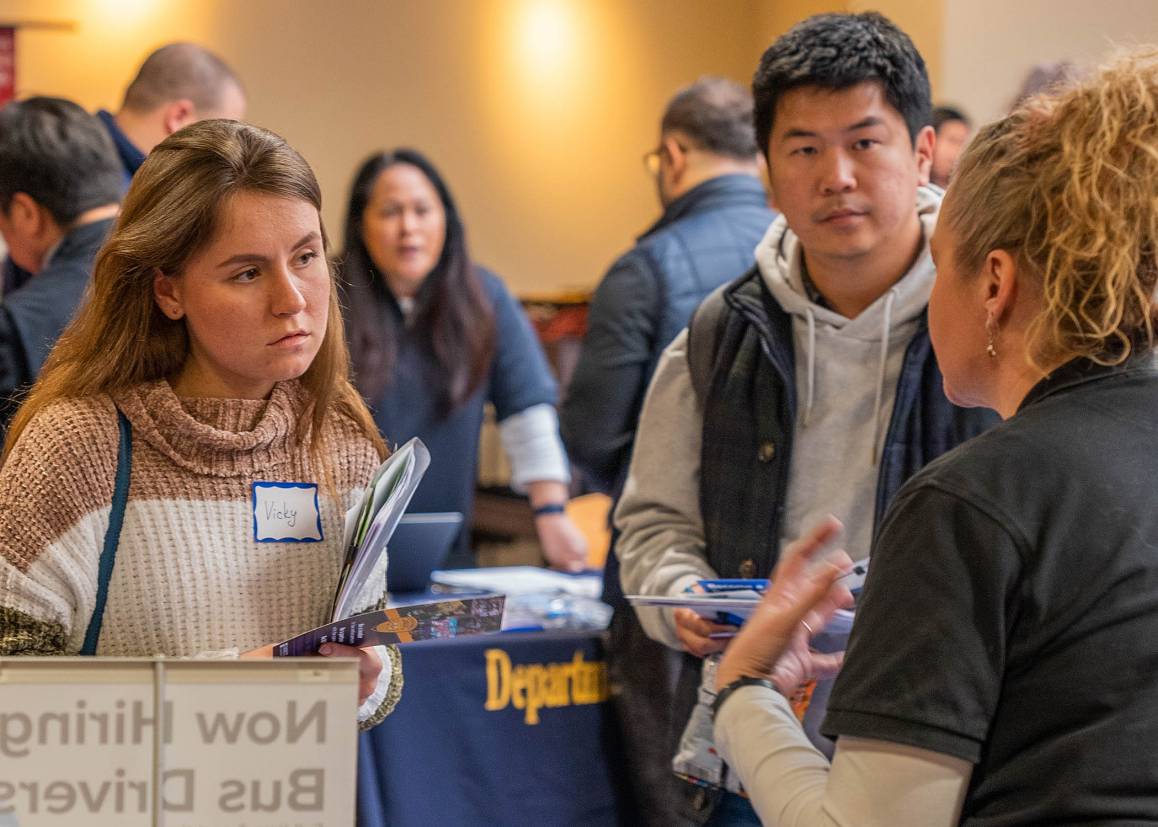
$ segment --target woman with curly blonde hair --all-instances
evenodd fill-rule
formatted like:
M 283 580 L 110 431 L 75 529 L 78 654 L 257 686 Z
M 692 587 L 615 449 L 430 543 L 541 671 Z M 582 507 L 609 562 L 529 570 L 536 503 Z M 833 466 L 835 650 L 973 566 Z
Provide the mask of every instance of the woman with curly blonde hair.
M 1158 822 L 1158 554 L 1158 515 L 1153 492 L 1158 460 L 1158 371 L 1154 368 L 1155 292 L 1158 287 L 1158 50 L 1129 55 L 1078 85 L 1029 101 L 1007 118 L 984 128 L 968 148 L 948 192 L 932 243 L 938 273 L 929 308 L 930 331 L 949 396 L 960 405 L 993 407 L 1007 421 L 930 464 L 899 492 L 876 537 L 869 574 L 823 729 L 840 738 L 832 766 L 803 737 L 786 700 L 806 678 L 833 663 L 809 650 L 808 636 L 851 598 L 838 582 L 849 563 L 843 552 L 819 561 L 840 528 L 833 520 L 812 530 L 777 574 L 769 595 L 730 646 L 717 671 L 716 744 L 744 782 L 765 825 L 1133 824 Z

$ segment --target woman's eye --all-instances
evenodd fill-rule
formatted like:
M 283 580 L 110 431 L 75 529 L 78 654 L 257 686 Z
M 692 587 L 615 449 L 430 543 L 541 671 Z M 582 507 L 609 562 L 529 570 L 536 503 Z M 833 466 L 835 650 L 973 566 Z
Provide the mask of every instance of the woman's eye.
M 259 272 L 257 268 L 250 268 L 234 276 L 232 280 L 239 282 L 250 282 L 258 278 Z
M 298 258 L 299 264 L 306 265 L 308 264 L 318 257 L 318 255 L 313 249 L 302 253 Z

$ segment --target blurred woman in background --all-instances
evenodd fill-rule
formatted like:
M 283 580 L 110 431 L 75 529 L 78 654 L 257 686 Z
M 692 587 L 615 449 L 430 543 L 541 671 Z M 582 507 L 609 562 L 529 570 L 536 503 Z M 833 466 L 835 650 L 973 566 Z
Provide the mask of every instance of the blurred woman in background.
M 480 430 L 487 401 L 495 406 L 502 442 L 512 465 L 512 487 L 529 495 L 542 552 L 553 567 L 575 570 L 585 567 L 586 542 L 564 512 L 570 477 L 567 459 L 560 439 L 556 412 L 557 388 L 540 345 L 522 309 L 495 275 L 471 262 L 462 223 L 449 189 L 431 162 L 415 150 L 399 149 L 370 156 L 358 170 L 352 187 L 346 217 L 343 275 L 348 338 L 356 385 L 369 404 L 384 436 L 395 445 L 417 435 L 429 447 L 432 463 L 411 504 L 410 512 L 462 512 L 469 526 L 475 488 Z M 449 565 L 470 565 L 469 530 L 463 529 Z

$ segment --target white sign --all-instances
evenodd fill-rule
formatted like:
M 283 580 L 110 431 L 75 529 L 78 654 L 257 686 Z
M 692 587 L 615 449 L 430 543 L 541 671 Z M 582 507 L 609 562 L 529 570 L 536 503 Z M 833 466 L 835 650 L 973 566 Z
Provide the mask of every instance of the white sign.
M 354 824 L 356 763 L 357 664 L 352 660 L 292 659 L 269 661 L 212 661 L 122 660 L 87 658 L 0 658 L 0 827 L 52 827 L 62 825 L 265 827 L 289 824 L 311 827 Z

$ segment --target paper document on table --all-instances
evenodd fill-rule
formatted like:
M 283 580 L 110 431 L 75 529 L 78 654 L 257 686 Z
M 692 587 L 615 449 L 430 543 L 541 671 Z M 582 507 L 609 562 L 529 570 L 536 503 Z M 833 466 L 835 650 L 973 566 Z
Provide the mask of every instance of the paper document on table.
M 514 566 L 434 571 L 430 577 L 434 583 L 470 589 L 481 589 L 513 595 L 520 594 L 552 594 L 559 593 L 598 598 L 602 589 L 602 578 L 600 573 L 581 574 L 569 574 L 531 566 Z

